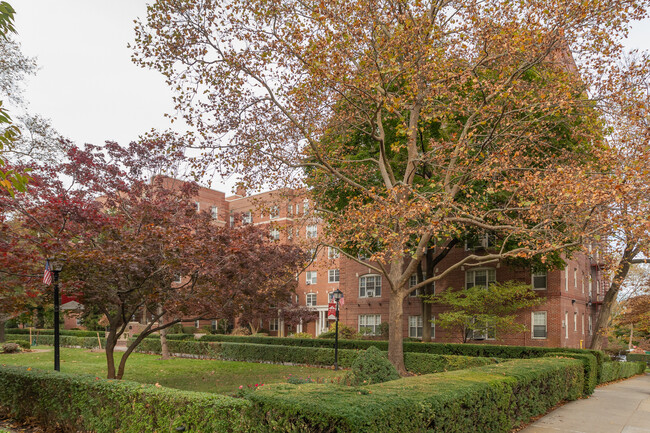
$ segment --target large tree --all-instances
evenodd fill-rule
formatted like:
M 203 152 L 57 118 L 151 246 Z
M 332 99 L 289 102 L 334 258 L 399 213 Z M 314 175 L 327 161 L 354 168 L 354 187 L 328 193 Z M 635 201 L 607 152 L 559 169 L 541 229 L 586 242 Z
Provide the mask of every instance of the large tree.
M 597 117 L 597 104 L 586 95 L 621 51 L 619 42 L 631 20 L 645 17 L 644 0 L 542 1 L 483 0 L 447 1 L 334 0 L 326 2 L 239 0 L 222 3 L 210 0 L 158 0 L 149 7 L 147 19 L 136 26 L 135 62 L 161 71 L 174 91 L 177 107 L 197 133 L 191 146 L 204 149 L 203 167 L 216 162 L 223 170 L 240 172 L 248 184 L 291 184 L 306 169 L 312 182 L 336 193 L 319 202 L 321 215 L 329 225 L 324 242 L 338 247 L 351 259 L 370 258 L 364 264 L 387 279 L 389 287 L 389 360 L 404 373 L 402 345 L 403 301 L 410 291 L 425 286 L 465 266 L 491 263 L 507 257 L 538 257 L 540 261 L 564 248 L 577 245 L 594 230 L 592 212 L 603 203 L 592 174 L 603 171 L 602 119 Z M 411 287 L 408 283 L 430 248 L 441 247 L 472 233 L 481 236 L 489 232 L 496 241 L 492 250 L 468 255 L 465 259 Z M 614 84 L 613 73 L 606 78 Z
M 181 153 L 168 155 L 163 150 L 168 144 L 155 140 L 133 143 L 126 148 L 109 142 L 102 148 L 87 146 L 84 150 L 70 146 L 68 161 L 50 170 L 34 170 L 34 178 L 25 194 L 18 194 L 13 198 L 5 196 L 3 202 L 14 228 L 8 227 L 7 236 L 17 238 L 38 253 L 32 258 L 42 264 L 47 256 L 65 257 L 66 264 L 62 274 L 65 293 L 76 296 L 81 303 L 106 317 L 108 325 L 106 355 L 109 378 L 122 378 L 128 357 L 142 340 L 152 333 L 184 320 L 235 316 L 241 300 L 255 296 L 288 301 L 295 283 L 295 275 L 304 260 L 302 252 L 296 247 L 271 242 L 265 230 L 252 226 L 240 228 L 221 227 L 215 224 L 208 212 L 196 212 L 197 184 L 162 176 L 183 161 Z M 132 319 L 144 315 L 150 318 L 140 335 L 130 342 L 117 367 L 114 360 L 114 347 Z M 10 257 L 18 253 L 12 249 L 6 253 Z

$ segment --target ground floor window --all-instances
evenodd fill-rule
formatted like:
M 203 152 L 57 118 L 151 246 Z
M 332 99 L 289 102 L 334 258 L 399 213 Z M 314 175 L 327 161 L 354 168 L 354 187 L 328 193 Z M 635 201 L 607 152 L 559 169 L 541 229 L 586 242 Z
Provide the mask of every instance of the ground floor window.
M 381 315 L 358 315 L 358 330 L 369 335 L 379 335 L 380 333 Z
M 423 320 L 421 315 L 419 316 L 409 316 L 409 338 L 422 338 L 423 334 Z M 431 321 L 431 338 L 435 338 L 435 323 Z
M 496 338 L 496 328 L 494 324 L 487 321 L 483 322 L 478 322 L 474 319 L 469 326 L 466 332 L 466 339 L 471 340 L 492 340 Z
M 269 319 L 269 330 L 272 331 L 278 331 L 279 325 L 278 327 L 279 318 Z
M 532 338 L 537 339 L 543 339 L 547 338 L 547 312 L 544 311 L 540 312 L 532 312 L 532 318 L 531 322 L 532 326 Z

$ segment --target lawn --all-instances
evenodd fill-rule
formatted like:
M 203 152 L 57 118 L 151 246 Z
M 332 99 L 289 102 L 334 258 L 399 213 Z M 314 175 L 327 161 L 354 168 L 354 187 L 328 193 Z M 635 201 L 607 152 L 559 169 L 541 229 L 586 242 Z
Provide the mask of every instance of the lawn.
M 315 380 L 334 380 L 344 373 L 328 369 L 311 367 L 242 362 L 175 358 L 168 360 L 161 360 L 159 355 L 152 355 L 132 353 L 127 361 L 124 379 L 151 384 L 158 383 L 162 386 L 186 390 L 226 394 L 234 394 L 240 386 L 270 383 L 286 382 L 287 376 L 310 377 Z M 106 378 L 106 360 L 104 352 L 95 352 L 85 349 L 77 349 L 61 348 L 61 372 L 88 374 Z M 18 354 L 0 354 L 0 365 L 20 365 L 34 368 L 53 369 L 53 351 L 51 346 L 41 346 L 35 348 L 49 350 L 45 352 L 25 352 Z M 116 352 L 116 365 L 123 353 Z

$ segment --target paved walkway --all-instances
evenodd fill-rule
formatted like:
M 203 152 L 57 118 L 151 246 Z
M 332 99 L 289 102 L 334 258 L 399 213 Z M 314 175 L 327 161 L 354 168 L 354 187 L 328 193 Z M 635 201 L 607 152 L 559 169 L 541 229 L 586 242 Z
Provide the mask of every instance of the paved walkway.
M 555 410 L 549 414 L 541 418 L 520 433 L 650 433 L 650 374 L 640 376 L 598 388 L 590 398 L 571 402 Z

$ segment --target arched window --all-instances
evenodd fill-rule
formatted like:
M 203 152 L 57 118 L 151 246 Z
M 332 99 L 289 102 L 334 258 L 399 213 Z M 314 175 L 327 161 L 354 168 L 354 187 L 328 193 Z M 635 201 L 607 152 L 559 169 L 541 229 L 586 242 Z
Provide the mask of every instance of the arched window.
M 381 291 L 382 279 L 380 275 L 368 274 L 370 275 L 364 275 L 359 278 L 359 298 L 372 297 L 381 297 Z

